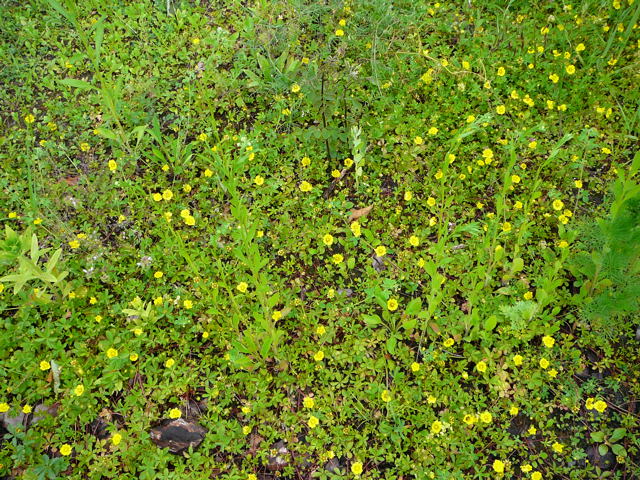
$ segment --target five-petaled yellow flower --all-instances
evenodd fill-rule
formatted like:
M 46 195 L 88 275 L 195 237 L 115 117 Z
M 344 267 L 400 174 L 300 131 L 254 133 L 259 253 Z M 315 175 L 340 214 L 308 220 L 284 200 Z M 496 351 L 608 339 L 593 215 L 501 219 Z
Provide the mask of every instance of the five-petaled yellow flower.
M 399 305 L 397 300 L 393 298 L 392 298 L 387 301 L 387 307 L 389 311 L 396 311 Z

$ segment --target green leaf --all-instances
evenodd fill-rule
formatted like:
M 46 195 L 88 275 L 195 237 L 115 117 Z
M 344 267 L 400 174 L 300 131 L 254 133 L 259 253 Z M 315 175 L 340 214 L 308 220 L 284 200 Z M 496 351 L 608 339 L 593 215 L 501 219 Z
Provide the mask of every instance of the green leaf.
M 415 328 L 415 327 L 417 323 L 417 318 L 413 318 L 402 323 L 402 328 L 406 329 L 404 330 L 409 330 Z
M 523 269 L 524 265 L 524 261 L 522 258 L 518 257 L 513 260 L 511 269 L 512 273 L 516 273 L 521 271 Z
M 627 432 L 626 428 L 616 428 L 609 439 L 610 442 L 616 442 L 620 440 L 625 436 Z
M 610 446 L 613 452 L 616 456 L 625 457 L 626 457 L 627 453 L 625 449 L 622 445 L 618 444 L 614 444 Z
M 590 436 L 593 441 L 596 442 L 600 443 L 604 441 L 604 432 L 600 431 L 596 431 L 598 432 L 591 432 Z
M 422 307 L 422 302 L 421 298 L 418 297 L 410 301 L 407 306 L 405 311 L 407 315 L 411 315 L 413 316 L 418 314 Z
M 62 249 L 57 249 L 52 255 L 48 261 L 45 268 L 47 273 L 52 273 L 52 272 L 55 268 L 59 260 L 62 253 Z
M 484 326 L 485 330 L 491 331 L 492 330 L 496 327 L 498 319 L 496 315 L 490 315 L 485 321 Z
M 97 89 L 87 81 L 71 78 L 63 79 L 58 81 L 64 85 L 83 90 Z
M 367 325 L 373 327 L 378 325 L 382 323 L 382 322 L 379 316 L 374 314 L 375 315 L 363 315 L 363 319 Z
M 605 444 L 601 444 L 600 446 L 599 444 L 598 450 L 601 456 L 603 456 L 607 454 L 609 450 L 609 447 Z
M 396 351 L 397 339 L 395 336 L 392 336 L 387 339 L 386 346 L 388 352 L 392 355 L 394 355 Z

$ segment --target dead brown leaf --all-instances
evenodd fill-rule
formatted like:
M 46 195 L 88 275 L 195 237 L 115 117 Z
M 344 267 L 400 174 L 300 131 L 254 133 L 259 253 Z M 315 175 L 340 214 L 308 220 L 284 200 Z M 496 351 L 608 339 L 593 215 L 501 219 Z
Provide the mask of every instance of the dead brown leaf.
M 359 209 L 352 210 L 348 220 L 350 222 L 352 222 L 364 216 L 368 215 L 371 211 L 373 207 L 373 205 L 371 205 L 366 207 Z

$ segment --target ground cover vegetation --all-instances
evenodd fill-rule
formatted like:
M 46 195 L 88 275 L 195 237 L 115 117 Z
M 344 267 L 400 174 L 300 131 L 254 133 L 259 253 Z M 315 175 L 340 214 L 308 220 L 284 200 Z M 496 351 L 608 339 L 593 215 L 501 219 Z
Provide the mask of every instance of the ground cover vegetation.
M 0 473 L 4 478 L 259 479 L 356 478 L 379 479 L 633 479 L 640 473 L 639 396 L 640 201 L 639 168 L 640 2 L 631 0 L 562 2 L 272 1 L 189 1 L 5 0 L 0 7 L 0 223 Z

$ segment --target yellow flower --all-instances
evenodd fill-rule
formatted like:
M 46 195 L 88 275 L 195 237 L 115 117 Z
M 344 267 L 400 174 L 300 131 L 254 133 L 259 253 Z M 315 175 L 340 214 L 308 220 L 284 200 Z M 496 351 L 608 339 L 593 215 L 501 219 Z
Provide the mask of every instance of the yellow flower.
M 188 300 L 184 300 L 183 305 L 185 309 L 191 309 L 193 307 L 193 303 L 192 301 L 187 299 Z
M 555 74 L 550 74 L 548 78 L 555 84 L 556 82 L 557 84 L 559 80 L 559 76 L 558 75 L 554 73 Z
M 178 408 L 174 408 L 169 411 L 169 418 L 173 419 L 177 419 L 181 417 L 182 416 L 182 412 Z
M 246 479 L 247 480 L 258 480 L 257 476 L 254 474 L 249 474 Z
M 153 302 L 155 306 L 159 306 L 162 305 L 163 301 L 163 298 L 160 296 L 156 297 L 155 297 Z
M 529 291 L 527 291 L 523 296 L 524 299 L 527 300 L 531 300 L 533 297 L 533 292 Z
M 106 353 L 107 357 L 110 359 L 118 356 L 118 350 L 113 348 L 109 348 Z
M 480 414 L 480 420 L 485 423 L 491 423 L 492 419 L 492 416 L 490 412 L 486 411 L 485 411 Z
M 334 237 L 330 234 L 328 233 L 324 235 L 322 239 L 324 244 L 327 246 L 331 246 L 332 245 L 334 241 Z
M 566 72 L 570 75 L 572 75 L 575 73 L 576 69 L 574 65 L 569 65 L 565 67 Z
M 193 45 L 198 45 L 200 43 L 200 39 L 196 37 L 193 37 L 191 41 Z
M 306 156 L 301 159 L 301 164 L 304 166 L 309 166 L 311 162 L 310 158 L 307 156 Z
M 474 415 L 470 414 L 466 414 L 463 418 L 463 422 L 467 424 L 468 425 L 472 425 L 476 423 L 477 421 L 477 417 Z
M 32 412 L 32 407 L 29 405 L 27 404 L 23 406 L 22 411 L 25 415 L 26 415 Z
M 237 290 L 241 292 L 242 293 L 246 293 L 247 289 L 248 289 L 248 285 L 245 281 L 241 282 L 236 286 Z
M 378 257 L 382 257 L 382 256 L 386 255 L 387 251 L 386 247 L 381 245 L 375 248 L 375 252 Z
M 171 190 L 167 189 L 165 190 L 164 190 L 162 194 L 162 198 L 166 201 L 170 201 L 173 197 L 173 193 Z
M 156 271 L 154 274 L 154 278 L 159 279 L 163 277 L 163 272 L 161 271 Z
M 429 197 L 426 202 L 428 206 L 432 207 L 435 206 L 436 202 L 435 198 L 431 197 Z
M 264 184 L 264 178 L 261 176 L 259 175 L 254 178 L 254 183 L 258 186 L 260 186 Z
M 84 142 L 80 144 L 80 147 L 81 151 L 86 152 L 90 150 L 90 145 L 88 143 Z
M 316 329 L 316 334 L 319 335 L 324 335 L 326 332 L 326 330 L 324 326 L 322 325 L 318 325 Z
M 504 105 L 500 105 L 496 107 L 496 112 L 500 115 L 502 115 L 506 113 L 506 108 Z
M 344 31 L 341 29 L 336 29 L 335 31 L 335 35 L 339 37 L 345 36 L 344 35 Z
M 344 165 L 346 168 L 350 168 L 353 165 L 354 161 L 350 158 L 346 158 L 344 161 Z
M 321 350 L 320 350 L 316 352 L 313 357 L 316 362 L 318 362 L 322 361 L 325 357 L 324 352 Z
M 440 421 L 437 420 L 433 422 L 431 426 L 431 432 L 436 435 L 440 433 L 442 431 L 443 425 Z
M 108 165 L 109 170 L 112 172 L 116 171 L 118 166 L 116 161 L 112 159 L 113 160 L 109 160 Z
M 307 397 L 309 396 L 303 398 L 303 406 L 308 409 L 310 409 L 314 407 L 315 403 L 314 399 L 311 397 Z
M 564 448 L 564 445 L 560 443 L 556 442 L 554 442 L 552 446 L 552 448 L 555 452 L 560 453 L 562 453 Z
M 521 179 L 519 176 L 514 174 L 511 177 L 512 182 L 516 184 L 520 183 Z
M 497 71 L 497 75 L 501 77 L 505 76 L 506 72 L 505 68 L 501 66 L 502 67 L 499 67 Z
M 580 52 L 585 50 L 586 48 L 584 44 L 583 43 L 579 43 L 576 47 L 575 50 L 576 52 Z
M 561 248 L 566 248 L 568 246 L 568 242 L 564 241 L 566 240 L 562 240 L 558 243 L 558 247 Z
M 417 145 L 421 145 L 423 144 L 423 140 L 422 137 L 418 136 L 417 135 L 414 139 L 414 143 Z
M 312 184 L 306 181 L 302 181 L 299 187 L 302 192 L 309 192 L 313 189 Z
M 439 130 L 435 127 L 432 127 L 428 130 L 428 134 L 433 136 L 437 134 Z
M 544 336 L 542 339 L 543 344 L 548 348 L 552 348 L 553 347 L 555 343 L 555 339 L 553 337 L 549 336 Z
M 539 362 L 539 364 L 542 369 L 546 369 L 548 368 L 550 364 L 548 360 L 544 358 L 541 358 Z
M 8 410 L 9 412 L 10 407 L 7 403 L 3 402 L 4 403 L 0 403 L 0 413 L 6 413 Z
M 509 412 L 512 416 L 518 415 L 519 411 L 519 408 L 515 406 L 511 406 Z
M 186 225 L 193 226 L 195 225 L 195 217 L 194 217 L 190 215 L 184 218 L 184 222 Z
M 413 235 L 409 238 L 409 242 L 412 246 L 416 247 L 419 245 L 420 241 L 419 237 Z
M 130 361 L 134 362 L 138 360 L 139 357 L 137 353 L 131 353 L 129 357 Z
M 385 402 L 390 402 L 391 400 L 391 395 L 389 391 L 387 390 L 383 390 L 381 394 L 381 399 Z
M 294 83 L 291 87 L 291 92 L 294 93 L 298 93 L 300 91 L 301 87 L 296 83 Z
M 503 232 L 507 232 L 511 231 L 512 227 L 511 223 L 509 222 L 505 222 L 502 224 L 502 228 Z
M 420 364 L 416 362 L 413 362 L 410 367 L 413 373 L 414 372 L 418 372 L 420 369 Z
M 313 429 L 314 428 L 319 424 L 319 419 L 316 417 L 312 415 L 311 415 L 307 423 L 308 423 L 309 428 Z
M 343 17 L 343 19 L 340 19 L 338 23 L 339 23 L 339 25 L 344 27 L 346 25 L 346 21 Z
M 60 454 L 64 456 L 69 456 L 72 452 L 72 447 L 68 444 L 63 444 L 60 448 Z
M 482 153 L 482 157 L 485 159 L 493 159 L 494 155 L 493 151 L 489 148 L 485 148 Z
M 344 258 L 342 254 L 334 254 L 332 257 L 332 259 L 335 264 L 339 264 L 343 262 Z
M 122 435 L 118 433 L 116 433 L 112 436 L 111 441 L 114 446 L 116 446 L 121 443 L 122 439 Z
M 397 300 L 393 298 L 392 298 L 387 301 L 387 307 L 389 311 L 396 311 L 399 305 Z
M 449 337 L 443 343 L 444 346 L 448 348 L 454 345 L 455 341 L 453 338 Z
M 585 408 L 589 410 L 593 409 L 594 407 L 595 399 L 591 397 L 587 399 L 585 403 Z
M 69 245 L 72 249 L 76 249 L 80 247 L 80 242 L 76 241 L 78 240 L 73 240 L 68 243 Z
M 531 480 L 542 480 L 542 474 L 538 471 L 534 472 L 533 472 L 531 476 Z
M 593 406 L 598 412 L 602 413 L 607 407 L 607 403 L 601 400 L 597 400 L 593 405 Z
M 162 194 L 161 194 L 157 192 L 153 194 L 152 197 L 154 201 L 158 202 L 162 200 Z
M 559 211 L 563 209 L 564 205 L 564 204 L 561 200 L 557 199 L 553 201 L 552 205 L 553 209 Z
M 363 470 L 363 464 L 360 462 L 354 462 L 351 466 L 351 470 L 354 475 L 358 476 L 362 474 Z
M 24 119 L 25 123 L 30 124 L 34 123 L 35 122 L 35 118 L 33 114 L 29 114 L 24 117 Z
M 40 369 L 40 370 L 45 371 L 49 370 L 51 367 L 50 363 L 47 361 L 41 361 L 39 365 Z
M 213 174 L 213 172 L 209 169 L 208 168 L 204 170 L 203 175 L 206 177 L 211 177 Z
M 504 473 L 505 465 L 501 460 L 495 459 L 492 466 L 494 471 L 498 473 Z
M 579 189 L 581 189 L 583 187 L 583 183 L 580 179 L 574 181 L 574 186 Z
M 410 191 L 405 191 L 404 194 L 404 199 L 405 201 L 409 201 L 412 200 L 413 196 L 412 192 Z
M 246 425 L 244 427 L 243 425 L 242 431 L 244 435 L 247 435 L 251 432 L 252 428 L 250 426 Z
M 74 388 L 74 392 L 76 396 L 80 396 L 84 393 L 85 389 L 85 388 L 82 384 L 78 385 Z
M 483 361 L 481 361 L 477 363 L 475 368 L 480 372 L 482 373 L 486 371 L 487 370 L 487 366 L 485 362 Z
M 175 364 L 175 360 L 172 358 L 170 358 L 165 361 L 165 366 L 166 368 L 170 368 Z

